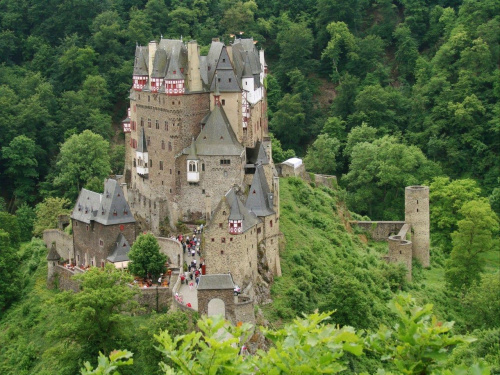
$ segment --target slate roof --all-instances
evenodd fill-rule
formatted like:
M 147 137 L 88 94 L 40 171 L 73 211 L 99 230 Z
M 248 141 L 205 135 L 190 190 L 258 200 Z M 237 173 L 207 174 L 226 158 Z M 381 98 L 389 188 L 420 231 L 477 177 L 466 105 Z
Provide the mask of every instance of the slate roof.
M 76 203 L 70 218 L 89 224 L 92 220 L 104 225 L 108 225 L 130 223 L 134 223 L 135 220 L 125 199 L 123 191 L 117 181 L 112 179 L 106 179 L 104 187 L 104 193 L 100 194 L 86 189 L 82 189 Z
M 153 70 L 151 76 L 153 78 L 164 78 L 166 74 L 167 70 L 167 54 L 165 50 L 163 49 L 158 49 L 155 54 L 153 66 Z
M 210 48 L 210 49 L 206 58 L 207 68 L 208 74 L 208 78 L 207 82 L 212 82 L 214 74 L 215 74 L 216 66 L 220 56 L 222 48 L 225 45 L 221 42 L 215 41 L 212 41 Z
M 184 75 L 181 70 L 187 69 L 188 64 L 187 53 L 187 48 L 181 40 L 161 39 L 157 47 L 153 61 L 152 77 L 156 78 L 175 79 L 185 79 Z
M 245 205 L 245 207 L 259 217 L 266 216 L 270 215 L 275 213 L 269 200 L 269 194 L 271 193 L 267 182 L 263 168 L 261 165 L 257 165 L 256 169 Z
M 200 290 L 222 290 L 229 289 L 234 290 L 234 283 L 231 274 L 214 274 L 212 275 L 201 275 L 197 289 Z
M 241 83 L 241 78 L 253 76 L 254 78 L 254 87 L 257 88 L 261 87 L 260 74 L 262 72 L 263 68 L 260 63 L 260 58 L 259 53 L 253 42 L 253 38 L 248 39 L 236 39 L 232 46 L 233 64 L 237 75 Z
M 232 69 L 217 69 L 216 74 L 212 80 L 210 90 L 212 93 L 215 89 L 215 82 L 218 82 L 220 92 L 241 92 L 241 89 L 239 81 Z
M 248 230 L 260 222 L 255 214 L 249 211 L 237 196 L 233 187 L 226 193 L 225 197 L 227 202 L 230 207 L 230 213 L 229 220 L 242 220 L 242 234 Z
M 120 262 L 129 261 L 128 254 L 130 250 L 130 245 L 127 240 L 123 235 L 122 233 L 119 233 L 112 252 L 111 255 L 107 257 L 107 260 L 113 263 Z
M 138 143 L 136 151 L 139 152 L 145 153 L 148 152 L 147 148 L 147 144 L 144 127 L 141 127 L 140 130 L 138 139 Z
M 257 141 L 257 142 L 254 148 L 246 148 L 247 164 L 260 164 L 265 165 L 269 164 L 269 160 L 267 156 L 267 154 L 261 141 Z
M 196 152 L 199 156 L 205 155 L 210 156 L 238 156 L 242 154 L 244 148 L 238 141 L 235 134 L 223 109 L 220 105 L 215 107 L 206 121 L 206 124 L 198 136 L 195 142 Z M 188 147 L 183 150 L 183 154 L 189 154 L 191 147 Z
M 144 76 L 144 75 L 148 76 L 148 68 L 149 60 L 148 47 L 144 46 L 136 46 L 135 60 L 134 65 L 133 75 L 140 75 Z
M 56 249 L 56 245 L 53 242 L 49 251 L 46 259 L 49 261 L 57 261 L 61 258 Z

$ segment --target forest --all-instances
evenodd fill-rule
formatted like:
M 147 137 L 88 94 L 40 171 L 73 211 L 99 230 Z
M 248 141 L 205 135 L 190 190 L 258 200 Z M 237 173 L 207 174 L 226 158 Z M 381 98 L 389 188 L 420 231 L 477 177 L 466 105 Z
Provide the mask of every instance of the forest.
M 213 37 L 220 37 L 227 45 L 234 37 L 253 38 L 265 52 L 269 71 L 266 81 L 270 130 L 273 134 L 273 156 L 276 163 L 293 156 L 303 157 L 310 172 L 336 175 L 339 185 L 334 192 L 309 186 L 296 179 L 283 183 L 283 230 L 287 243 L 283 258 L 284 276 L 273 285 L 273 304 L 263 309 L 265 317 L 279 327 L 304 313 L 337 311 L 332 320 L 339 325 L 374 330 L 395 318 L 387 303 L 401 290 L 410 292 L 420 304 L 433 303 L 438 320 L 455 321 L 454 333 L 472 333 L 478 341 L 448 357 L 447 368 L 486 360 L 494 373 L 500 373 L 500 307 L 498 219 L 500 212 L 500 70 L 500 0 L 282 0 L 278 1 L 252 0 L 0 0 L 0 325 L 4 328 L 0 342 L 12 342 L 10 347 L 0 345 L 0 373 L 50 374 L 52 366 L 61 374 L 77 372 L 85 360 L 95 363 L 99 351 L 126 348 L 135 352 L 135 364 L 141 373 L 157 373 L 161 355 L 152 348 L 153 335 L 166 327 L 173 336 L 195 328 L 195 317 L 141 317 L 133 323 L 140 334 L 135 342 L 123 322 L 117 322 L 115 334 L 101 346 L 76 344 L 77 321 L 50 318 L 50 307 L 57 298 L 59 310 L 71 302 L 43 290 L 44 250 L 37 239 L 46 228 L 55 227 L 57 214 L 68 212 L 82 186 L 99 192 L 104 176 L 123 173 L 124 139 L 120 122 L 126 115 L 135 47 L 159 38 L 196 39 L 205 55 Z M 400 270 L 386 266 L 377 259 L 385 250 L 376 244 L 363 244 L 340 222 L 339 204 L 356 219 L 401 220 L 404 214 L 404 186 L 427 183 L 431 192 L 431 269 L 417 268 L 413 283 L 405 283 Z M 347 355 L 350 373 L 375 372 L 379 363 L 372 352 L 361 360 Z M 36 331 L 37 344 L 15 326 Z M 317 262 L 321 248 L 332 261 L 325 265 Z

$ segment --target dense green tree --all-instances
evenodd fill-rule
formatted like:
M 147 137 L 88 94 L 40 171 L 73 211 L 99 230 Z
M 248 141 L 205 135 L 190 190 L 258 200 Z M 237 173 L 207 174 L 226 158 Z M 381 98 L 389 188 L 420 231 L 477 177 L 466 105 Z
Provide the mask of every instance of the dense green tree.
M 468 202 L 480 198 L 481 190 L 478 186 L 477 182 L 471 179 L 451 180 L 447 177 L 435 177 L 430 185 L 430 216 L 432 239 L 434 243 L 440 245 L 446 252 L 450 252 L 452 247 L 451 233 L 457 230 L 457 222 L 463 218 L 460 211 L 463 205 Z
M 493 236 L 498 233 L 498 218 L 492 210 L 486 199 L 469 201 L 465 203 L 460 210 L 460 214 L 464 218 L 457 223 L 458 229 L 452 233 L 452 240 L 453 248 L 449 259 L 446 265 L 446 281 L 454 290 L 467 289 L 471 286 L 473 282 L 479 282 L 484 265 L 480 255 L 491 250 L 494 244 L 498 247 L 498 239 L 493 240 Z
M 385 136 L 370 143 L 364 141 L 353 146 L 350 158 L 349 172 L 341 178 L 342 183 L 346 186 L 348 193 L 348 201 L 354 211 L 363 214 L 367 214 L 371 217 L 379 219 L 391 220 L 402 219 L 403 213 L 404 186 L 421 184 L 428 179 L 439 174 L 439 167 L 427 159 L 419 148 L 402 144 L 396 137 Z
M 7 232 L 0 225 L 0 318 L 2 317 L 3 313 L 9 306 L 20 294 L 18 283 L 19 271 L 18 273 L 19 261 L 16 251 L 18 250 L 11 244 L 9 233 Z
M 97 70 L 95 65 L 97 58 L 97 54 L 92 47 L 88 46 L 82 48 L 77 46 L 72 46 L 59 57 L 58 62 L 62 79 L 64 89 L 74 89 L 79 87 L 83 82 L 87 76 L 95 74 Z
M 28 204 L 24 203 L 18 207 L 16 211 L 16 215 L 18 223 L 20 230 L 20 237 L 21 241 L 27 241 L 31 240 L 33 234 L 34 224 L 36 218 L 36 214 L 35 209 L 31 207 Z
M 62 145 L 57 166 L 58 173 L 54 179 L 54 185 L 64 192 L 64 196 L 74 200 L 79 193 L 82 187 L 86 185 L 91 178 L 96 177 L 102 180 L 109 175 L 111 169 L 109 155 L 109 143 L 99 135 L 94 133 L 87 129 L 83 133 L 72 136 Z
M 279 65 L 277 69 L 278 76 L 283 83 L 286 78 L 286 74 L 296 68 L 304 74 L 308 74 L 312 66 L 310 58 L 313 50 L 314 39 L 311 29 L 308 28 L 306 23 L 291 23 L 287 22 L 277 35 L 277 41 L 280 51 Z
M 400 76 L 408 80 L 412 80 L 416 62 L 419 56 L 417 43 L 412 36 L 410 28 L 404 24 L 400 24 L 393 33 L 396 40 L 396 44 L 397 48 L 395 58 Z
M 5 246 L 11 246 L 16 249 L 19 247 L 21 240 L 21 234 L 19 225 L 17 217 L 6 212 L 0 212 L 0 228 L 4 231 L 9 235 L 8 245 Z
M 170 12 L 169 16 L 170 20 L 169 26 L 166 34 L 172 38 L 177 39 L 181 37 L 187 37 L 192 35 L 193 29 L 196 19 L 196 11 L 180 6 Z
M 284 148 L 290 148 L 300 150 L 303 146 L 303 141 L 307 135 L 306 131 L 305 116 L 300 95 L 301 94 L 286 94 L 278 104 L 278 109 L 274 114 L 270 124 L 270 129 L 277 138 L 279 138 Z
M 50 229 L 57 228 L 58 222 L 58 216 L 62 214 L 69 214 L 69 207 L 71 203 L 68 199 L 64 198 L 59 198 L 47 197 L 42 202 L 37 204 L 35 210 L 36 214 L 36 218 L 34 224 L 33 234 L 40 237 L 45 229 Z
M 317 173 L 334 175 L 337 169 L 336 158 L 339 152 L 340 146 L 340 140 L 333 138 L 326 134 L 320 134 L 314 142 L 308 149 L 304 161 L 310 171 Z
M 148 42 L 153 39 L 152 29 L 152 25 L 145 12 L 136 8 L 132 8 L 130 11 L 130 21 L 128 25 L 127 34 L 128 39 L 132 45 L 138 44 L 143 45 L 147 45 Z
M 238 1 L 232 2 L 232 5 L 225 10 L 222 17 L 221 22 L 222 29 L 224 30 L 225 34 L 238 34 L 241 32 L 248 33 L 253 25 L 255 14 L 258 8 L 257 4 L 252 0 L 246 1 Z
M 344 149 L 344 153 L 349 159 L 354 148 L 358 143 L 367 142 L 374 142 L 377 138 L 377 129 L 369 126 L 365 123 L 362 123 L 361 126 L 354 127 L 349 133 L 347 137 L 347 141 Z
M 38 177 L 36 153 L 36 145 L 33 140 L 25 136 L 18 136 L 11 141 L 8 146 L 2 147 L 2 156 L 6 161 L 7 168 L 5 172 L 12 180 L 14 187 L 14 195 L 20 202 L 27 201 L 32 202 L 35 197 L 33 193 L 35 188 L 36 181 Z
M 151 29 L 155 37 L 159 37 L 161 33 L 165 33 L 169 30 L 167 28 L 167 24 L 169 17 L 169 13 L 166 5 L 164 0 L 148 0 L 144 9 L 145 15 L 152 27 Z
M 491 274 L 482 273 L 480 282 L 475 282 L 468 290 L 461 302 L 464 308 L 467 318 L 467 323 L 470 328 L 485 328 L 500 327 L 500 299 L 491 297 L 500 295 L 500 274 L 498 272 Z
M 276 137 L 275 138 L 271 132 L 270 135 L 272 146 L 272 156 L 274 163 L 280 163 L 286 160 L 295 156 L 296 155 L 294 150 L 290 149 L 286 150 L 287 151 L 283 150 L 281 143 Z
M 111 170 L 113 174 L 122 174 L 124 170 L 125 154 L 125 146 L 121 145 L 117 145 L 110 149 L 110 160 Z
M 80 291 L 76 293 L 69 291 L 63 292 L 56 297 L 56 302 L 61 323 L 56 334 L 60 340 L 69 342 L 74 341 L 83 348 L 84 357 L 95 356 L 100 351 L 108 353 L 122 340 L 125 334 L 125 329 L 130 326 L 131 317 L 129 313 L 137 309 L 137 302 L 132 298 L 138 291 L 130 287 L 132 278 L 129 274 L 116 270 L 112 264 L 106 264 L 104 269 L 93 267 L 84 273 L 74 276 L 75 280 L 80 283 Z
M 150 234 L 144 234 L 139 236 L 132 246 L 128 256 L 130 260 L 128 267 L 132 274 L 142 277 L 146 277 L 150 275 L 155 278 L 166 271 L 165 264 L 167 261 L 167 256 L 160 252 L 160 247 L 154 235 Z

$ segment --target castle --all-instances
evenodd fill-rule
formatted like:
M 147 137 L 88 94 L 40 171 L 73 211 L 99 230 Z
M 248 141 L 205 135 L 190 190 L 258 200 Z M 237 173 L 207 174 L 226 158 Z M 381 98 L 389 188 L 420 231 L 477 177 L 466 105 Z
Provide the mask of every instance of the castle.
M 217 39 L 213 39 L 207 56 L 201 56 L 196 40 L 185 43 L 180 40 L 162 39 L 136 48 L 128 117 L 123 121 L 126 143 L 124 185 L 132 213 L 143 227 L 158 235 L 162 225 L 175 225 L 178 221 L 191 222 L 206 220 L 203 248 L 207 274 L 230 273 L 237 284 L 246 285 L 261 281 L 269 282 L 273 275 L 280 274 L 278 247 L 279 227 L 279 181 L 272 158 L 266 111 L 266 92 L 263 84 L 267 71 L 263 50 L 257 50 L 253 39 L 236 39 L 228 46 Z

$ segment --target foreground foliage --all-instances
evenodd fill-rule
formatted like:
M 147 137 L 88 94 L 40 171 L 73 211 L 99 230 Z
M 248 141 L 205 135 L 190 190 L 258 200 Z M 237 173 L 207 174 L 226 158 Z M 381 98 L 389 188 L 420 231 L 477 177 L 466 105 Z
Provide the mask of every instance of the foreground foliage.
M 439 322 L 433 314 L 431 304 L 420 308 L 410 296 L 400 295 L 390 303 L 398 316 L 393 328 L 382 326 L 375 333 L 360 331 L 348 326 L 340 327 L 333 324 L 326 324 L 332 313 L 316 313 L 297 318 L 293 322 L 278 330 L 260 327 L 261 332 L 272 343 L 269 351 L 259 350 L 254 354 L 249 354 L 245 346 L 253 330 L 249 323 L 233 326 L 220 316 L 205 317 L 198 322 L 199 332 L 193 332 L 173 338 L 166 330 L 155 336 L 159 344 L 157 348 L 168 361 L 161 361 L 160 366 L 164 374 L 278 374 L 332 374 L 339 373 L 347 369 L 348 362 L 346 353 L 358 356 L 372 355 L 378 358 L 380 366 L 377 372 L 394 371 L 405 374 L 455 373 L 458 369 L 448 372 L 445 368 L 445 361 L 450 352 L 456 347 L 474 341 L 474 339 L 451 334 L 452 322 Z M 108 373 L 119 365 L 131 365 L 131 353 L 126 351 L 113 352 L 109 361 L 101 355 L 99 359 L 98 367 L 94 371 L 87 363 L 81 374 L 101 374 Z M 484 366 L 476 366 L 481 374 L 489 374 L 489 370 Z

